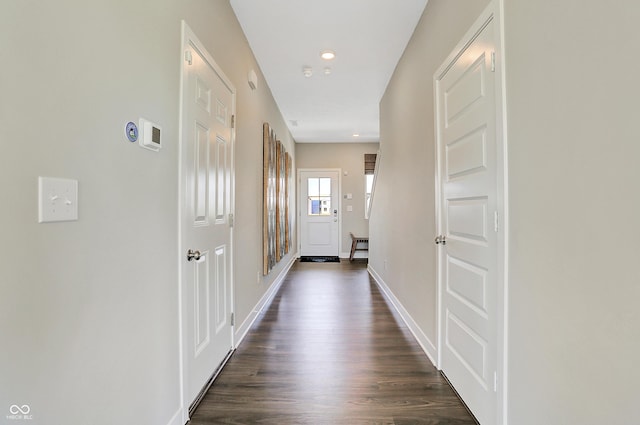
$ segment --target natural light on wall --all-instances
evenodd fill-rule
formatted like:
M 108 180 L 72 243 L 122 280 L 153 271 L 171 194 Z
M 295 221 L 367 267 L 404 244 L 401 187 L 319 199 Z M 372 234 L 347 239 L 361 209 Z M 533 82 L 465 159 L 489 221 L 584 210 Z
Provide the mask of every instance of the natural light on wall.
M 374 185 L 377 154 L 365 154 L 364 157 L 365 186 L 365 219 L 369 219 L 369 214 Z
M 369 219 L 369 211 L 371 199 L 372 192 L 373 188 L 374 174 L 366 174 L 365 177 L 365 183 L 366 187 L 365 192 L 365 219 Z

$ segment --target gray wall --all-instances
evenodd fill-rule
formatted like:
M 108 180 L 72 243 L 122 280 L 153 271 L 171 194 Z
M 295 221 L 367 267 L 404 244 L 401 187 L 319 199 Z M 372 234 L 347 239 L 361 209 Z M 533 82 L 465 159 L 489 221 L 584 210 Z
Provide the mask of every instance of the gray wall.
M 335 143 L 329 144 L 307 143 L 296 143 L 296 159 L 298 168 L 339 168 L 343 170 L 341 191 L 343 195 L 341 217 L 342 217 L 341 254 L 348 254 L 351 246 L 350 232 L 357 236 L 367 236 L 369 232 L 369 222 L 364 218 L 365 188 L 364 163 L 364 154 L 375 154 L 379 148 L 379 143 Z M 352 193 L 354 199 L 348 200 L 343 198 L 348 193 Z M 356 253 L 358 257 L 367 255 L 360 251 Z M 353 208 L 352 213 L 346 210 L 350 204 Z M 344 172 L 348 173 L 345 177 Z
M 508 421 L 509 425 L 628 424 L 637 422 L 640 345 L 640 273 L 635 265 L 638 255 L 640 197 L 638 190 L 640 152 L 634 114 L 640 93 L 640 62 L 635 54 L 640 4 L 631 0 L 609 3 L 570 1 L 557 3 L 505 0 L 505 29 L 508 127 L 507 131 L 510 229 L 508 291 Z M 381 103 L 381 163 L 371 220 L 370 266 L 379 273 L 431 341 L 436 342 L 435 258 L 434 171 L 433 74 L 487 3 L 461 0 L 431 0 Z
M 256 277 L 261 268 L 262 166 L 262 123 L 268 120 L 293 155 L 294 145 L 227 0 L 163 0 L 159 2 L 120 0 L 39 2 L 31 0 L 4 0 L 0 17 L 0 192 L 3 203 L 0 213 L 0 417 L 2 424 L 11 404 L 30 404 L 34 424 L 168 424 L 180 407 L 178 303 L 178 137 L 181 18 L 186 20 L 237 88 L 236 188 L 235 268 L 235 301 L 238 324 L 251 315 L 254 307 L 292 254 L 266 279 Z M 37 181 L 38 175 L 79 179 L 79 222 L 37 224 Z M 125 141 L 124 124 L 143 116 L 163 126 L 164 147 L 158 155 Z M 260 76 L 260 88 L 252 93 L 246 82 L 247 71 L 254 68 Z
M 640 4 L 634 0 L 623 0 L 612 3 L 571 1 L 553 3 L 507 0 L 505 6 L 510 204 L 509 345 L 510 424 L 638 424 L 640 336 L 640 273 L 637 266 L 640 249 L 639 138 L 637 128 L 637 101 L 640 97 L 640 62 L 637 51 Z

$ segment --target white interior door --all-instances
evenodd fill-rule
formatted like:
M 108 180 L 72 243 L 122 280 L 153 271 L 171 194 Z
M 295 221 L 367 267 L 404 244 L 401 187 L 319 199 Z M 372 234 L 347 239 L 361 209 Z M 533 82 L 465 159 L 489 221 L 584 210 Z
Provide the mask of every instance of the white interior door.
M 340 170 L 299 170 L 300 202 L 299 208 L 300 214 L 300 256 L 338 256 L 340 251 L 340 204 Z
M 441 68 L 441 74 L 436 74 L 436 83 L 440 198 L 439 203 L 440 235 L 435 241 L 441 245 L 439 256 L 440 298 L 440 367 L 481 424 L 497 424 L 497 391 L 499 240 L 498 227 L 499 209 L 497 145 L 497 107 L 495 61 L 497 24 L 491 15 L 478 23 L 471 35 Z
M 185 401 L 187 405 L 194 401 L 232 349 L 233 339 L 231 318 L 232 308 L 232 227 L 230 222 L 232 209 L 232 187 L 233 140 L 232 119 L 234 111 L 235 91 L 192 33 L 185 27 L 182 99 L 181 188 L 181 280 L 183 299 L 184 372 Z

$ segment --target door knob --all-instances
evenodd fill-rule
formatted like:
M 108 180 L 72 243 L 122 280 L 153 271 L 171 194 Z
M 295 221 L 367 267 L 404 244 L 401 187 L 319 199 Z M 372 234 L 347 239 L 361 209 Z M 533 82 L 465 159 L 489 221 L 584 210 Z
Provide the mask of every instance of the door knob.
M 194 261 L 198 261 L 201 257 L 201 255 L 200 251 L 194 250 L 189 249 L 187 253 L 187 260 L 190 262 L 196 260 Z
M 435 238 L 435 242 L 437 245 L 442 244 L 442 245 L 446 245 L 446 236 L 440 235 Z

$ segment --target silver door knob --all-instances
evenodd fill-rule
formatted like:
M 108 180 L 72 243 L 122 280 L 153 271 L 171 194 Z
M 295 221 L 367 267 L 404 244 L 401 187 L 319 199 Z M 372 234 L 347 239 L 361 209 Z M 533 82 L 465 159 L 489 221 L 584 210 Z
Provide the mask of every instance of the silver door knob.
M 201 257 L 201 255 L 200 251 L 194 250 L 189 249 L 187 255 L 187 260 L 190 262 L 196 260 L 194 261 L 198 261 Z
M 446 236 L 440 235 L 435 238 L 435 242 L 437 245 L 442 244 L 442 245 L 446 245 Z

